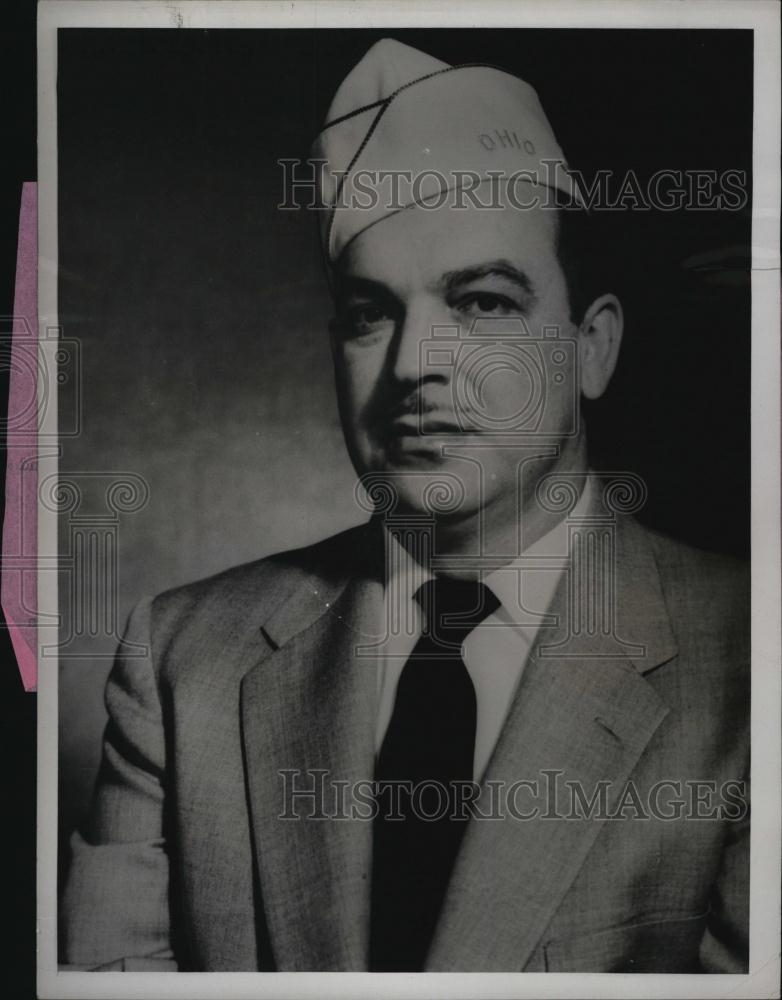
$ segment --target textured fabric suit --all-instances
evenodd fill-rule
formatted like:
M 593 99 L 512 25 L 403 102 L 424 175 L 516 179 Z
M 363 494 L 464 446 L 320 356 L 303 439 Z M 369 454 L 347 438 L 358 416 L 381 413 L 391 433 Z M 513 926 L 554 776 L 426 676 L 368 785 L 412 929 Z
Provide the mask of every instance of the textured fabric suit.
M 363 819 L 279 819 L 284 809 L 282 771 L 326 769 L 331 779 L 353 783 L 373 779 L 377 668 L 356 647 L 376 640 L 376 610 L 383 600 L 381 528 L 373 522 L 311 547 L 271 557 L 140 603 L 105 692 L 110 716 L 90 822 L 73 839 L 73 857 L 62 905 L 62 962 L 84 967 L 202 970 L 363 970 L 368 962 L 372 824 Z M 731 560 L 691 549 L 619 516 L 616 527 L 616 630 L 629 652 L 622 656 L 602 638 L 565 640 L 570 588 L 566 572 L 553 599 L 551 625 L 541 628 L 483 781 L 505 785 L 555 771 L 589 792 L 604 780 L 614 806 L 630 778 L 642 801 L 659 781 L 736 781 L 748 779 L 749 683 L 748 589 L 744 568 Z M 747 971 L 749 820 L 637 818 L 628 817 L 470 819 L 425 966 L 433 971 Z M 312 800 L 296 799 L 293 810 L 301 817 L 312 811 Z

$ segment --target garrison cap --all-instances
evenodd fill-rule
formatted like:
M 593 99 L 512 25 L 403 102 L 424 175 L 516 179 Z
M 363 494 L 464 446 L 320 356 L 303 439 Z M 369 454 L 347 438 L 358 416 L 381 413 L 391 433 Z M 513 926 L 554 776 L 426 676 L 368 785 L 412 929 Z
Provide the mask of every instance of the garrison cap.
M 478 174 L 482 181 L 498 175 L 539 183 L 563 192 L 567 201 L 580 201 L 579 193 L 536 93 L 530 85 L 509 73 L 484 65 L 451 66 L 396 40 L 384 39 L 373 45 L 340 85 L 312 149 L 313 158 L 325 161 L 318 180 L 322 206 L 321 233 L 327 263 L 333 265 L 349 242 L 366 229 L 404 208 L 443 202 L 444 192 L 477 185 L 466 174 Z M 402 173 L 414 183 L 399 184 L 394 195 L 388 180 L 390 172 Z

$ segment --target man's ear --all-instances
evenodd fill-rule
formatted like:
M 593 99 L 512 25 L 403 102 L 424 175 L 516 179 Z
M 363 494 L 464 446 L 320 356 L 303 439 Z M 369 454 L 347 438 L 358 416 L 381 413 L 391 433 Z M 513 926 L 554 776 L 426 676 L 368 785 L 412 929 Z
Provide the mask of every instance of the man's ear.
M 605 294 L 594 301 L 587 310 L 579 329 L 579 337 L 581 376 L 581 391 L 587 399 L 595 399 L 601 396 L 607 387 L 615 368 L 621 343 L 624 323 L 622 305 L 613 294 Z

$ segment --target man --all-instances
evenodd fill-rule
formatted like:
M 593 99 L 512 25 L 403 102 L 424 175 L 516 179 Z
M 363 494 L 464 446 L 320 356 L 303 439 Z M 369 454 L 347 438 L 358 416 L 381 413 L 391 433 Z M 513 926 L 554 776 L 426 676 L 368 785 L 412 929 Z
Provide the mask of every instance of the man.
M 140 603 L 126 638 L 150 651 L 145 659 L 120 655 L 108 683 L 104 756 L 89 824 L 73 838 L 73 861 L 63 904 L 63 959 L 74 966 L 109 969 L 741 972 L 747 968 L 749 846 L 744 784 L 748 777 L 748 597 L 740 566 L 655 535 L 624 514 L 638 481 L 589 471 L 579 400 L 600 397 L 612 375 L 622 335 L 622 308 L 609 286 L 592 284 L 577 193 L 553 134 L 534 91 L 520 80 L 487 66 L 451 67 L 388 39 L 373 47 L 340 87 L 313 151 L 322 165 L 324 255 L 336 306 L 331 328 L 339 402 L 348 450 L 374 509 L 369 523 L 311 547 L 271 557 Z M 410 182 L 386 198 L 388 175 Z

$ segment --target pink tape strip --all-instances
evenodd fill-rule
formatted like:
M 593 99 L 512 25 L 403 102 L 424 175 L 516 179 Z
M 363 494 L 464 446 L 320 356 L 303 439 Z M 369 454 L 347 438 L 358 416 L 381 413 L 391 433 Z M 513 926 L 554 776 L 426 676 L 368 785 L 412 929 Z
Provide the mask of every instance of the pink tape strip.
M 36 621 L 37 599 L 37 435 L 38 412 L 37 379 L 38 366 L 37 347 L 38 334 L 37 313 L 37 222 L 36 183 L 24 183 L 20 212 L 12 342 L 11 346 L 7 438 L 6 502 L 2 541 L 3 573 L 0 599 L 25 690 L 34 691 L 37 684 L 37 638 Z

